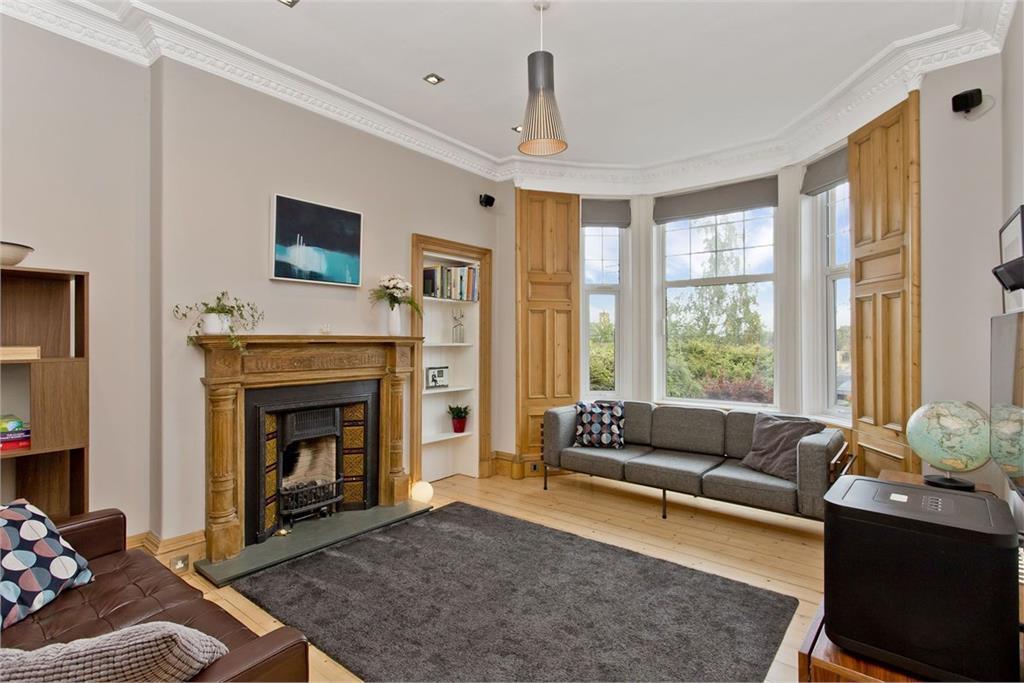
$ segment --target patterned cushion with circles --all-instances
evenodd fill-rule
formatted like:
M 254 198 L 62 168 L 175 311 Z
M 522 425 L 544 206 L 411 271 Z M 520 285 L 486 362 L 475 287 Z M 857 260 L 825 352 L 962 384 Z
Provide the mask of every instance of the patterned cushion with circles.
M 62 591 L 89 583 L 92 579 L 92 572 L 88 569 L 86 560 L 63 538 L 47 515 L 24 499 L 19 499 L 7 505 L 0 505 L 0 566 L 2 570 L 0 581 L 0 628 L 5 628 L 19 621 L 54 600 Z
M 576 404 L 577 424 L 575 446 L 621 449 L 625 443 L 624 438 L 624 429 L 625 421 L 623 401 L 603 401 L 590 403 L 581 401 Z

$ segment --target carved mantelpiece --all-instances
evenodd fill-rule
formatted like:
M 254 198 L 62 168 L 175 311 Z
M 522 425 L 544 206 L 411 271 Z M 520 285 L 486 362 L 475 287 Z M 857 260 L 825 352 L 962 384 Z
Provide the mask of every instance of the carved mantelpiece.
M 243 547 L 245 454 L 244 415 L 246 389 L 373 379 L 380 380 L 379 501 L 380 505 L 393 505 L 408 498 L 409 478 L 403 467 L 404 419 L 403 409 L 405 389 L 412 373 L 416 347 L 422 340 L 417 337 L 296 335 L 246 335 L 240 337 L 245 346 L 244 352 L 233 347 L 228 336 L 200 336 L 195 340 L 205 353 L 206 421 L 206 527 L 207 559 L 216 562 L 236 556 Z

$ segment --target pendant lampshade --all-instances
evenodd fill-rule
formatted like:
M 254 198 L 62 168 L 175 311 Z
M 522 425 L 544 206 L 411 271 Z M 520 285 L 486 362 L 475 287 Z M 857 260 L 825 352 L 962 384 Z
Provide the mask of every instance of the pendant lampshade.
M 528 99 L 525 112 L 521 140 L 518 148 L 521 153 L 533 156 L 546 156 L 558 154 L 568 147 L 554 91 L 553 56 L 549 51 L 539 50 L 528 55 Z

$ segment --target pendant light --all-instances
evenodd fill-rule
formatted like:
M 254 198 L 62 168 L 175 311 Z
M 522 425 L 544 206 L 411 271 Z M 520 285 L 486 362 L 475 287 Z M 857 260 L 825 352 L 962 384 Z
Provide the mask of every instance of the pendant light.
M 540 12 L 540 50 L 528 54 L 528 96 L 522 129 L 521 140 L 517 148 L 521 153 L 532 156 L 551 156 L 562 152 L 568 147 L 554 91 L 553 55 L 543 49 L 543 15 L 550 3 L 545 1 L 534 2 L 534 9 Z

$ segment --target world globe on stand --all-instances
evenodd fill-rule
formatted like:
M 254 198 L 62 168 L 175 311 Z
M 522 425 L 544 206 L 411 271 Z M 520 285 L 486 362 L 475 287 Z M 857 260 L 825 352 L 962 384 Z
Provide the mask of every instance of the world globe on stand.
M 933 467 L 946 472 L 969 472 L 982 467 L 990 458 L 990 430 L 988 417 L 978 407 L 968 402 L 952 401 L 938 401 L 921 406 L 911 416 L 907 423 L 907 436 L 909 444 L 919 457 Z M 942 478 L 933 476 L 926 477 L 927 484 L 972 490 L 974 485 L 966 480 L 949 477 Z

